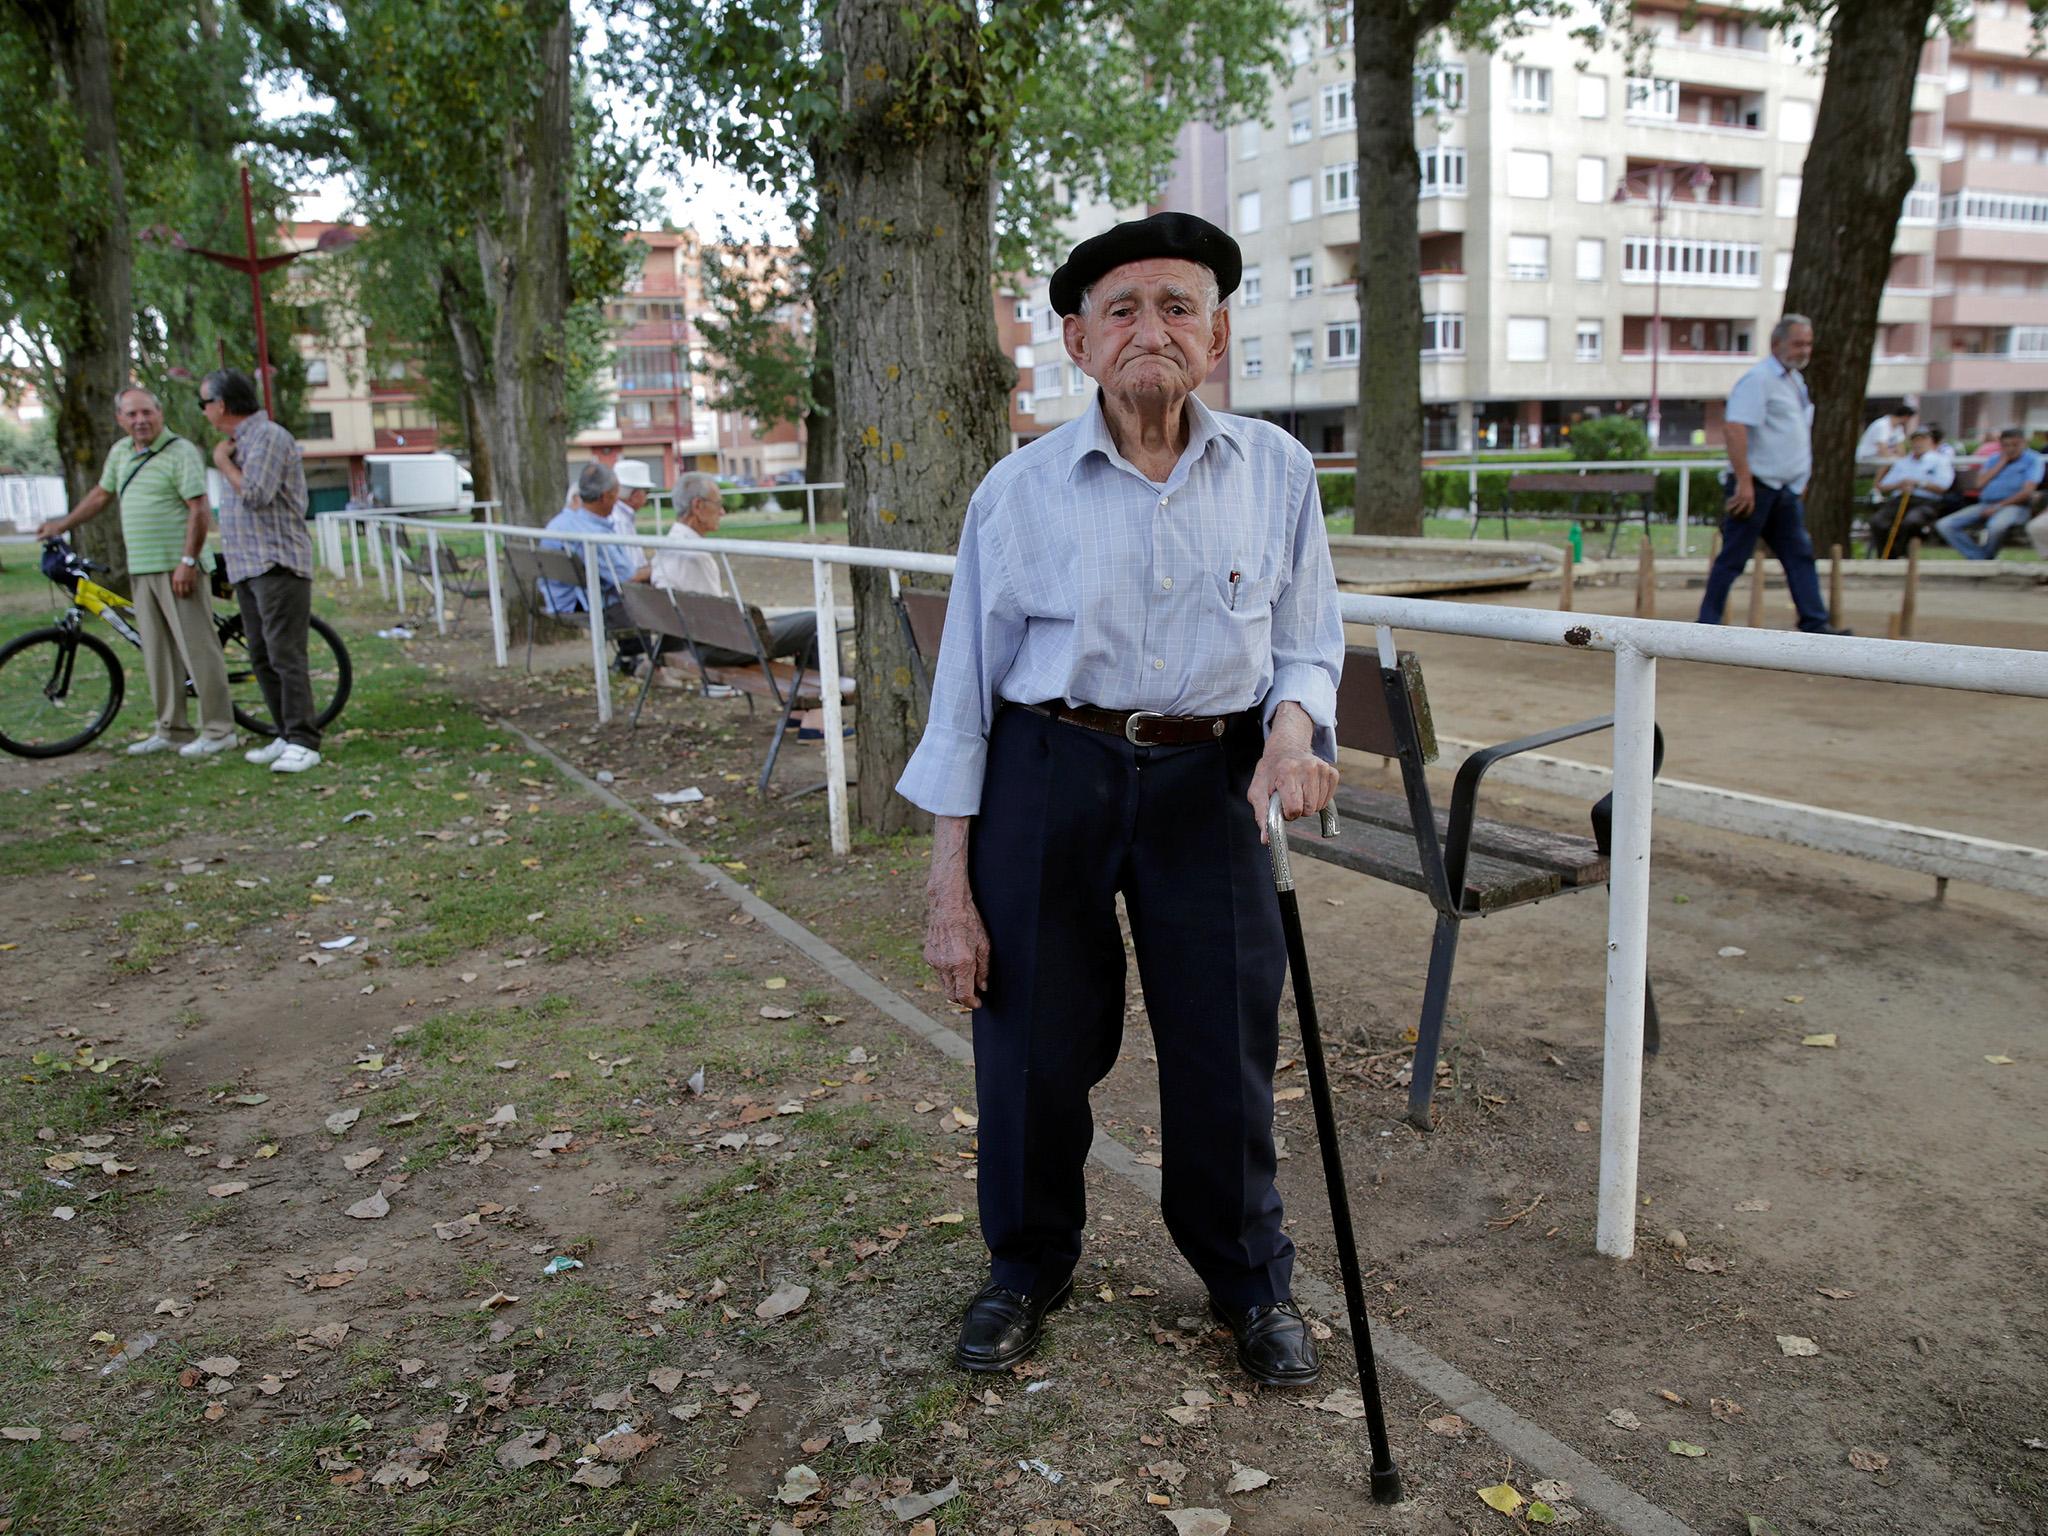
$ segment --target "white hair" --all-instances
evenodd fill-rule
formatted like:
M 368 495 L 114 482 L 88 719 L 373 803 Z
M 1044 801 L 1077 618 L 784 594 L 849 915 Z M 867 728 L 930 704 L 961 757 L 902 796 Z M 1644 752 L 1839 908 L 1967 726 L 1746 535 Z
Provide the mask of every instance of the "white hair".
M 114 401 L 117 413 L 122 407 L 122 402 L 131 395 L 142 395 L 161 411 L 162 407 L 160 399 L 147 387 L 137 384 L 131 384 L 117 391 Z
M 618 483 L 616 476 L 610 468 L 596 461 L 585 464 L 578 476 L 576 490 L 579 497 L 586 506 L 593 505 L 609 492 L 616 490 Z
M 1774 345 L 1786 339 L 1794 328 L 1803 326 L 1810 330 L 1814 329 L 1812 320 L 1803 314 L 1789 313 L 1782 316 L 1772 329 L 1771 340 Z
M 685 510 L 696 500 L 711 497 L 718 492 L 718 481 L 714 475 L 703 471 L 691 471 L 679 477 L 674 486 L 674 500 L 677 507 Z
M 1212 314 L 1221 306 L 1220 284 L 1213 271 L 1203 266 L 1198 290 L 1206 312 Z M 1085 319 L 1089 315 L 1096 284 L 1090 284 L 1080 295 L 1076 310 L 1078 316 Z

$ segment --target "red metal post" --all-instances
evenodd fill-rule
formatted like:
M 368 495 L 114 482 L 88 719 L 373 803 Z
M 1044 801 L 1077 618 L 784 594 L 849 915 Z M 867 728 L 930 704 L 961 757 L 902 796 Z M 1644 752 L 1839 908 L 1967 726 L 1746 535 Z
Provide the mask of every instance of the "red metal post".
M 261 386 L 265 410 L 275 420 L 275 412 L 267 339 L 267 330 L 261 282 L 261 267 L 253 218 L 253 205 L 250 179 L 247 166 L 240 167 L 240 181 L 244 213 L 246 249 L 255 320 L 257 355 L 257 373 Z

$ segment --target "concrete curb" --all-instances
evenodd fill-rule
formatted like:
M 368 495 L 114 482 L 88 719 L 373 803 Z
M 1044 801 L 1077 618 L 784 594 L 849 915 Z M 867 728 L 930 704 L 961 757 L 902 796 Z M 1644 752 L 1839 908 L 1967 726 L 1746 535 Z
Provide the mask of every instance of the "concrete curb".
M 1536 1472 L 1574 1484 L 1574 1504 L 1594 1511 L 1631 1536 L 1696 1536 L 1683 1521 L 1617 1481 L 1592 1461 L 1504 1403 L 1421 1344 L 1381 1323 L 1372 1331 L 1377 1355 L 1395 1370 L 1468 1421 Z M 773 906 L 701 856 L 606 786 L 600 785 L 531 735 L 501 719 L 490 722 L 548 762 L 580 789 L 626 815 L 654 842 L 678 851 L 693 872 L 860 997 L 954 1062 L 972 1064 L 972 1046 L 965 1036 L 920 1011 L 818 935 Z M 1097 1128 L 1090 1159 L 1127 1182 L 1156 1204 L 1161 1194 L 1160 1170 L 1138 1163 L 1132 1150 Z M 1346 1303 L 1335 1287 L 1297 1267 L 1296 1289 L 1337 1328 L 1348 1332 Z

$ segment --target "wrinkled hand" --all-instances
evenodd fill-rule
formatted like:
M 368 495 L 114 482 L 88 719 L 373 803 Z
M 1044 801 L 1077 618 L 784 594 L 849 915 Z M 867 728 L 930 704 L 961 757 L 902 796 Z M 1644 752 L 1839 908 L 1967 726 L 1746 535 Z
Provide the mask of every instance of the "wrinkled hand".
M 189 597 L 197 588 L 197 573 L 194 567 L 181 564 L 173 568 L 171 575 L 171 586 L 175 596 L 181 598 Z
M 1754 508 L 1755 496 L 1753 479 L 1745 477 L 1737 480 L 1733 490 L 1727 497 L 1724 504 L 1724 511 L 1729 518 L 1739 519 L 1749 516 Z
M 1270 743 L 1255 771 L 1247 796 L 1259 825 L 1262 845 L 1267 841 L 1266 814 L 1271 797 L 1278 792 L 1284 819 L 1291 820 L 1320 811 L 1331 802 L 1340 779 L 1336 768 L 1310 752 Z
M 964 888 L 929 895 L 926 936 L 922 956 L 938 975 L 946 997 L 958 1007 L 978 1007 L 988 979 L 990 948 L 987 933 L 970 893 Z

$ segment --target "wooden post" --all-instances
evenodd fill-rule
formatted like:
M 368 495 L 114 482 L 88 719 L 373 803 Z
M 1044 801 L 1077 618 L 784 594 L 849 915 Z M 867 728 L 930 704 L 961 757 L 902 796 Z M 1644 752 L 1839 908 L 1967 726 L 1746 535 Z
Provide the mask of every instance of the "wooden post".
M 1837 543 L 1830 546 L 1829 599 L 1830 623 L 1836 627 L 1843 627 L 1842 578 L 1843 547 Z
M 1764 544 L 1759 539 L 1752 560 L 1748 623 L 1751 628 L 1763 627 L 1765 608 L 1765 564 L 1766 552 Z
M 1719 556 L 1721 545 L 1721 535 L 1718 527 L 1713 531 L 1710 541 L 1710 546 L 1707 559 L 1710 567 Z
M 1640 544 L 1635 611 L 1637 617 L 1654 619 L 1656 615 L 1656 589 L 1655 560 L 1651 540 L 1645 535 Z
M 1911 639 L 1917 604 L 1917 592 L 1921 539 L 1915 537 L 1909 544 L 1904 591 L 1899 616 L 1899 639 Z
M 1564 550 L 1564 558 L 1558 607 L 1560 611 L 1572 611 L 1574 602 L 1575 553 L 1568 543 Z

